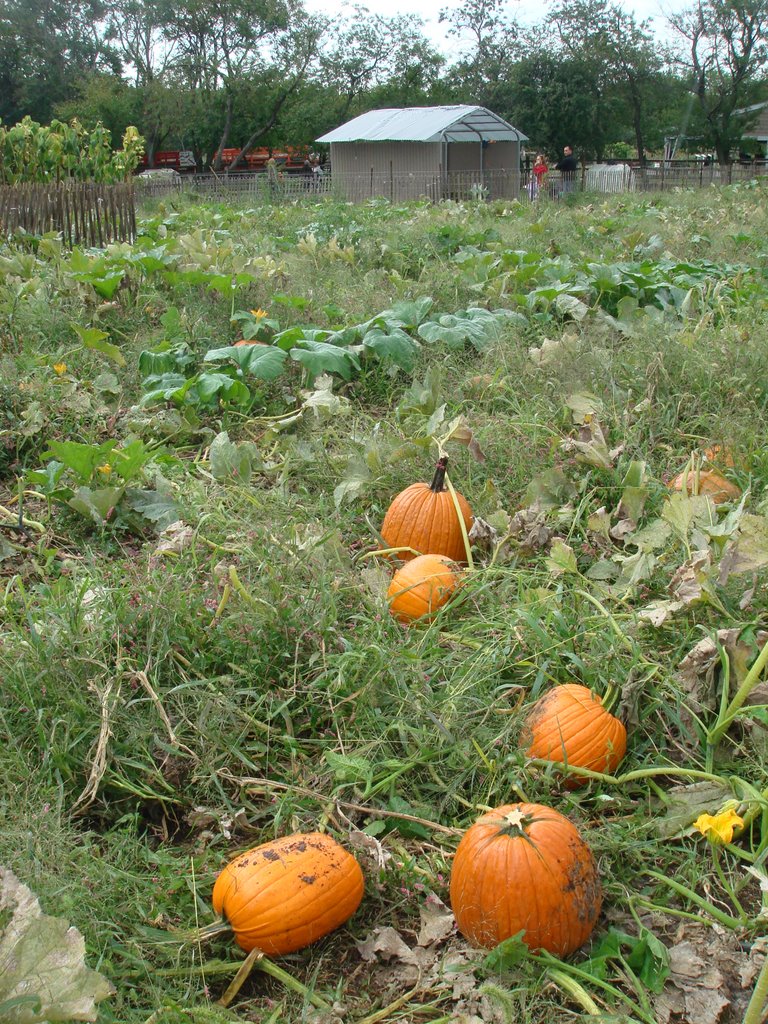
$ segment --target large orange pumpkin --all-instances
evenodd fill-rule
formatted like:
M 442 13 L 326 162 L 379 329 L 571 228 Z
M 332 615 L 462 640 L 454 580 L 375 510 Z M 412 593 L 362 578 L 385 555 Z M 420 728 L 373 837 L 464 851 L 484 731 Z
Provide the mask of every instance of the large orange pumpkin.
M 523 940 L 533 950 L 543 949 L 561 957 L 573 952 L 586 942 L 594 928 L 601 909 L 601 887 L 594 857 L 574 825 L 557 811 L 542 805 L 522 803 L 502 806 L 485 814 L 468 829 L 460 841 L 452 865 L 450 884 L 451 905 L 460 931 L 474 945 L 490 948 L 524 930 Z
M 409 561 L 395 573 L 388 589 L 387 596 L 390 603 L 390 613 L 403 622 L 411 622 L 417 619 L 433 617 L 434 613 L 448 601 L 458 586 L 458 574 L 453 570 L 451 559 L 444 555 L 420 555 Z
M 412 484 L 394 498 L 385 516 L 381 531 L 381 535 L 388 548 L 411 548 L 422 554 L 441 554 L 457 562 L 466 562 L 466 551 L 460 523 L 452 496 L 444 486 L 448 458 L 440 457 L 431 483 L 420 482 Z M 465 528 L 468 533 L 472 525 L 472 511 L 466 499 L 457 492 L 456 496 Z M 409 552 L 403 551 L 398 555 L 404 560 L 414 558 Z
M 282 955 L 304 947 L 338 928 L 354 913 L 361 901 L 364 887 L 363 874 L 356 859 L 329 836 L 318 832 L 284 837 L 249 850 L 227 864 L 216 879 L 212 897 L 213 909 L 228 921 L 241 948 L 247 951 L 257 948 L 269 955 Z
M 738 499 L 741 494 L 740 488 L 715 470 L 699 470 L 687 469 L 676 476 L 669 484 L 669 489 L 694 494 L 709 496 L 714 504 L 718 504 Z
M 584 685 L 569 683 L 556 686 L 537 701 L 525 724 L 522 737 L 529 756 L 589 769 L 593 771 L 611 773 L 626 754 L 627 736 L 626 729 L 622 722 L 603 707 L 601 698 Z M 576 776 L 570 776 L 568 784 L 575 787 L 587 781 Z

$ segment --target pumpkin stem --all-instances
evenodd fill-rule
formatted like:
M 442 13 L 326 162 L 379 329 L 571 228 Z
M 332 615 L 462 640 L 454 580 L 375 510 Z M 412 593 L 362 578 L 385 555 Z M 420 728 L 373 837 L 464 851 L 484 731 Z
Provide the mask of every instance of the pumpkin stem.
M 219 935 L 232 931 L 231 925 L 224 919 L 218 919 L 207 925 L 200 928 L 195 932 L 193 937 L 194 941 L 205 941 L 214 938 Z
M 445 489 L 444 486 L 445 475 L 447 470 L 448 456 L 441 456 L 438 460 L 433 478 L 430 486 L 430 490 L 435 493 L 440 493 Z
M 520 836 L 527 838 L 525 828 L 530 824 L 533 819 L 528 815 L 526 815 L 517 807 L 502 818 L 499 825 L 499 834 L 512 837 Z

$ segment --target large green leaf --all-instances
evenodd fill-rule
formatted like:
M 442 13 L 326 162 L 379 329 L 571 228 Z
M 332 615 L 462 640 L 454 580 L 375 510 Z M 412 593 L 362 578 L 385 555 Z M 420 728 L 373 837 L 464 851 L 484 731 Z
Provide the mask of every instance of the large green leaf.
M 87 487 L 79 487 L 67 503 L 72 508 L 98 525 L 102 525 L 108 518 L 123 496 L 124 487 L 91 488 Z
M 236 363 L 243 371 L 261 380 L 272 380 L 278 377 L 283 371 L 287 353 L 280 347 L 260 345 L 229 346 L 208 351 L 204 358 L 204 362 L 215 362 L 229 359 Z
M 199 374 L 195 382 L 195 392 L 200 401 L 205 404 L 211 403 L 214 398 L 236 404 L 245 404 L 251 399 L 250 391 L 243 382 L 232 377 L 225 373 L 207 372 Z
M 76 324 L 71 325 L 80 338 L 85 347 L 100 352 L 121 366 L 126 365 L 126 361 L 119 347 L 107 341 L 108 333 L 97 328 L 83 328 Z
M 78 442 L 68 441 L 50 440 L 47 451 L 43 453 L 43 458 L 52 458 L 62 463 L 73 472 L 79 482 L 86 485 L 91 479 L 97 467 L 102 465 L 108 460 L 108 456 L 117 445 L 117 440 L 110 440 L 98 445 L 89 445 Z
M 410 371 L 415 365 L 420 349 L 419 344 L 400 328 L 395 327 L 388 330 L 377 328 L 373 328 L 366 333 L 363 339 L 364 347 L 374 352 L 382 359 L 391 361 L 405 370 Z
M 323 372 L 337 373 L 347 380 L 351 379 L 353 371 L 360 369 L 359 361 L 352 351 L 322 342 L 306 339 L 289 351 L 291 358 L 301 363 L 308 371 L 313 378 Z

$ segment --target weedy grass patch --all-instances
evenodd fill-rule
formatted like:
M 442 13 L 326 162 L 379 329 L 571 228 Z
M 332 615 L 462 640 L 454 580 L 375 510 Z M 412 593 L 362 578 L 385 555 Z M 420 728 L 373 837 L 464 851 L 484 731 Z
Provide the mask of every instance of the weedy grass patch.
M 85 958 L 116 990 L 88 1012 L 105 1022 L 168 1024 L 232 1020 L 569 1020 L 574 1013 L 640 1022 L 761 1020 L 768 814 L 765 683 L 768 520 L 764 369 L 768 331 L 764 189 L 739 186 L 707 192 L 583 199 L 571 204 L 343 204 L 330 200 L 232 208 L 179 198 L 146 206 L 136 243 L 68 254 L 53 238 L 12 238 L 0 250 L 0 726 L 3 730 L 0 864 L 36 894 L 45 913 L 71 921 L 85 939 Z M 462 833 L 484 810 L 516 803 L 550 805 L 575 823 L 595 855 L 604 903 L 592 940 L 569 958 L 529 950 L 516 934 L 491 951 L 475 950 L 456 932 L 448 904 L 452 857 Z M 202 941 L 217 872 L 238 853 L 283 835 L 326 830 L 358 858 L 366 879 L 362 905 L 346 925 L 308 948 L 273 961 L 248 960 L 226 935 Z M 474 518 L 458 589 L 432 616 L 405 626 L 392 616 L 386 596 L 399 554 L 381 555 L 381 527 L 392 498 L 414 481 L 430 482 L 438 456 L 448 455 L 448 482 L 470 502 Z M 528 757 L 527 719 L 536 700 L 567 681 L 587 686 L 628 729 L 627 756 L 604 772 L 580 765 L 578 756 Z M 0 1012 L 37 1013 L 0 985 Z M 729 482 L 728 501 L 703 493 L 712 472 Z

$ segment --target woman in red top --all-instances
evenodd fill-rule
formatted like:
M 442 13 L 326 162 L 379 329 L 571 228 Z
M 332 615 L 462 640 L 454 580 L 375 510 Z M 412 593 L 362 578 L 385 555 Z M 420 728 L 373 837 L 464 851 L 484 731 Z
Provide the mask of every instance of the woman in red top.
M 533 196 L 535 197 L 540 191 L 544 178 L 548 171 L 548 166 L 543 154 L 537 153 L 532 169 Z

